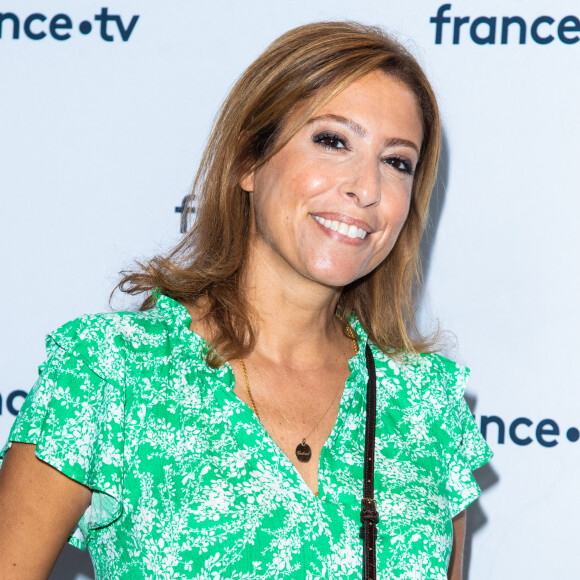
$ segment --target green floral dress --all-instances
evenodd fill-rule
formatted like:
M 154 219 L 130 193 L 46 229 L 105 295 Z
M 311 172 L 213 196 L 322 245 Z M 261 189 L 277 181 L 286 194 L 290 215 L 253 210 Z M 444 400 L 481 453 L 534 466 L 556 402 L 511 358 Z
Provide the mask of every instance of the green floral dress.
M 99 579 L 325 579 L 361 579 L 362 541 L 359 536 L 367 373 L 364 356 L 365 332 L 354 318 L 351 323 L 359 338 L 359 353 L 349 361 L 351 373 L 346 383 L 335 427 L 321 452 L 319 471 L 319 497 L 315 496 L 251 411 L 233 392 L 234 376 L 229 363 L 215 370 L 205 364 L 206 342 L 189 330 L 190 318 L 184 306 L 161 294 L 155 307 L 147 312 L 89 315 L 64 325 L 47 338 L 48 358 L 11 431 L 9 440 L 35 443 L 37 456 L 63 473 L 93 490 L 92 502 L 68 542 L 80 548 L 88 547 Z M 452 542 L 452 517 L 478 497 L 479 490 L 471 472 L 492 457 L 463 399 L 468 370 L 438 355 L 413 356 L 400 363 L 373 347 L 377 372 L 376 495 L 380 519 L 377 546 L 378 579 L 445 579 Z

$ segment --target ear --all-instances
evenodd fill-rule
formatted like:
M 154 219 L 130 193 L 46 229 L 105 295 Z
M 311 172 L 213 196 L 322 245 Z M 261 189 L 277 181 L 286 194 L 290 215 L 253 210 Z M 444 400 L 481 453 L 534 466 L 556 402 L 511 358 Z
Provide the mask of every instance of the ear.
M 253 170 L 252 172 L 244 175 L 239 179 L 239 184 L 242 189 L 247 192 L 253 192 L 254 188 L 254 183 L 255 173 Z

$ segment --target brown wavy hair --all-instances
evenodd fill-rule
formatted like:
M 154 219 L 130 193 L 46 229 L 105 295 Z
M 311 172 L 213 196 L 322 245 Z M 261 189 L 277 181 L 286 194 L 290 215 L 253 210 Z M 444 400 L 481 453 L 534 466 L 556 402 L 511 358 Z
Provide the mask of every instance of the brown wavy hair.
M 392 352 L 426 352 L 433 349 L 434 339 L 420 336 L 415 321 L 418 294 L 421 287 L 419 248 L 437 169 L 441 135 L 439 113 L 434 93 L 421 67 L 408 50 L 381 29 L 352 22 L 319 22 L 298 27 L 283 34 L 242 74 L 223 103 L 207 144 L 194 182 L 192 199 L 196 200 L 196 216 L 189 231 L 172 251 L 141 263 L 132 271 L 124 271 L 117 287 L 130 294 L 148 293 L 140 308 L 146 311 L 155 304 L 150 290 L 157 288 L 164 294 L 184 304 L 191 304 L 207 296 L 211 305 L 206 320 L 215 331 L 208 360 L 215 367 L 232 357 L 247 356 L 255 345 L 252 310 L 243 293 L 242 276 L 247 258 L 250 226 L 250 205 L 248 193 L 240 188 L 239 179 L 265 163 L 282 148 L 301 127 L 325 104 L 355 80 L 373 71 L 382 71 L 403 83 L 415 94 L 423 126 L 423 141 L 414 179 L 409 213 L 398 239 L 389 255 L 374 271 L 342 289 L 338 306 L 345 319 L 354 312 L 371 339 L 382 349 Z M 304 106 L 305 113 L 291 126 L 287 126 L 288 119 L 298 106 Z

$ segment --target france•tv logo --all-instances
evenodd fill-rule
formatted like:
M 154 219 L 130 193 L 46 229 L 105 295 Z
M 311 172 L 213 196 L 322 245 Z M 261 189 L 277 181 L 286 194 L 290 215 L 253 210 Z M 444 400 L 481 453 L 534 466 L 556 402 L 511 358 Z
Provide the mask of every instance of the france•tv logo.
M 541 447 L 550 448 L 557 446 L 564 431 L 566 439 L 573 444 L 580 440 L 580 430 L 574 426 L 564 429 L 554 420 L 549 418 L 541 419 L 535 425 L 533 420 L 527 417 L 517 417 L 510 422 L 497 415 L 480 415 L 479 420 L 475 418 L 479 425 L 480 431 L 484 439 L 489 443 L 505 444 L 508 439 L 517 446 L 527 446 L 536 441 Z
M 24 37 L 33 40 L 40 40 L 50 37 L 58 41 L 64 41 L 70 39 L 74 32 L 75 26 L 71 17 L 63 13 L 58 13 L 50 18 L 38 11 L 22 18 L 13 12 L 0 12 L 0 39 L 10 38 L 10 31 L 12 40 L 17 40 L 21 38 L 21 31 Z M 83 35 L 90 35 L 94 25 L 103 41 L 112 42 L 119 38 L 124 42 L 129 41 L 140 15 L 134 15 L 129 19 L 124 20 L 119 14 L 109 14 L 108 8 L 102 7 L 100 13 L 94 15 L 92 20 L 85 19 L 78 23 L 78 31 Z
M 506 45 L 518 41 L 520 45 L 527 44 L 528 34 L 537 45 L 548 45 L 557 39 L 564 44 L 571 45 L 580 42 L 580 19 L 574 15 L 563 16 L 556 24 L 556 19 L 547 15 L 540 15 L 530 22 L 521 16 L 480 16 L 471 20 L 470 16 L 452 16 L 448 13 L 453 9 L 450 3 L 439 5 L 436 15 L 430 18 L 430 23 L 435 24 L 435 44 L 441 45 L 445 37 L 447 43 L 452 38 L 452 44 L 457 45 L 468 37 L 477 45 L 493 45 L 497 44 Z
M 19 389 L 13 391 L 8 394 L 4 400 L 0 392 L 0 416 L 2 416 L 4 409 L 12 416 L 17 416 L 20 410 L 22 403 L 28 394 L 27 392 Z

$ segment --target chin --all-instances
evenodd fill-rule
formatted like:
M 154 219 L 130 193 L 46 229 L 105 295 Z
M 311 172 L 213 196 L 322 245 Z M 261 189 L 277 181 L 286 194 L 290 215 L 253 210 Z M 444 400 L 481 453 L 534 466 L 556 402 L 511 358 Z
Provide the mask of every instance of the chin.
M 379 265 L 384 258 L 376 252 L 334 252 L 320 252 L 314 255 L 304 256 L 303 265 L 306 275 L 312 280 L 328 286 L 337 288 L 346 286 L 367 275 Z
M 364 273 L 348 271 L 335 267 L 334 268 L 321 270 L 322 269 L 317 269 L 311 272 L 311 278 L 315 281 L 326 286 L 337 288 L 341 288 L 350 284 L 362 277 Z

